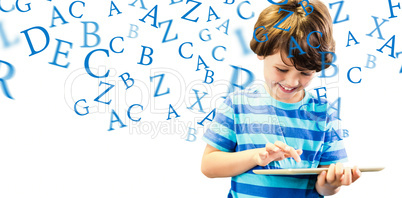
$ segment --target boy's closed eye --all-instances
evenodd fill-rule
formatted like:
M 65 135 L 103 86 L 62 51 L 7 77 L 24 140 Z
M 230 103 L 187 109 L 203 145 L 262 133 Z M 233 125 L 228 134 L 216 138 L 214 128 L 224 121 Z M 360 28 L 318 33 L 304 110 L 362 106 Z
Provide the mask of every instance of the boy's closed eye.
M 277 67 L 275 68 L 280 72 L 285 73 L 289 70 L 283 69 L 281 69 Z M 301 72 L 302 75 L 307 76 L 311 76 L 312 74 L 313 73 Z

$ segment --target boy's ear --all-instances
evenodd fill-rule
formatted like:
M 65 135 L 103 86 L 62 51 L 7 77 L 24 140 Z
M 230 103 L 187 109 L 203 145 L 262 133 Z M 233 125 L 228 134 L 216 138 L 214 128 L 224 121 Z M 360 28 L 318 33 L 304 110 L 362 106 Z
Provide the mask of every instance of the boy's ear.
M 257 58 L 260 60 L 264 60 L 264 56 L 257 55 Z

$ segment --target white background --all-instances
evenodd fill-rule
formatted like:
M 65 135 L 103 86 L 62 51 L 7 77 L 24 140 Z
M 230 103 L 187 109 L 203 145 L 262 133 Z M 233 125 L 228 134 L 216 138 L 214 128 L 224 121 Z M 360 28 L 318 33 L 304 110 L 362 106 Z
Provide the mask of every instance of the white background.
M 113 1 L 122 14 L 112 11 L 113 16 L 109 17 L 110 1 L 85 1 L 85 8 L 77 3 L 73 11 L 76 15 L 84 14 L 81 19 L 73 18 L 69 13 L 70 1 L 36 1 L 20 0 L 20 9 L 27 9 L 25 3 L 31 3 L 31 10 L 23 13 L 15 9 L 9 13 L 0 12 L 1 27 L 12 45 L 6 48 L 0 41 L 0 60 L 10 62 L 15 68 L 15 76 L 6 82 L 14 100 L 9 99 L 1 91 L 0 98 L 0 197 L 218 197 L 225 197 L 230 187 L 230 178 L 218 179 L 208 179 L 200 172 L 200 163 L 205 143 L 200 140 L 209 122 L 205 121 L 203 126 L 197 124 L 214 108 L 222 102 L 221 96 L 226 95 L 233 70 L 232 65 L 245 68 L 253 72 L 258 82 L 262 80 L 262 64 L 253 53 L 245 54 L 241 45 L 243 38 L 247 47 L 251 38 L 254 24 L 260 11 L 271 4 L 262 0 L 243 4 L 241 11 L 244 16 L 250 16 L 253 11 L 255 16 L 248 20 L 241 19 L 235 10 L 241 1 L 236 0 L 231 6 L 220 1 L 205 1 L 187 17 L 193 19 L 199 17 L 197 24 L 180 18 L 196 4 L 184 1 L 170 6 L 171 1 L 143 1 L 147 10 L 141 8 L 141 1 L 136 2 L 135 7 L 127 5 L 135 1 Z M 379 18 L 379 23 L 391 16 L 387 1 L 352 1 L 346 0 L 339 17 L 340 21 L 349 15 L 349 20 L 334 25 L 338 72 L 336 77 L 322 80 L 316 77 L 308 89 L 326 86 L 328 98 L 333 101 L 341 96 L 341 111 L 342 127 L 349 130 L 349 137 L 345 139 L 351 165 L 370 166 L 379 165 L 387 167 L 383 172 L 364 174 L 358 182 L 341 190 L 335 197 L 389 197 L 397 195 L 401 186 L 400 160 L 399 156 L 401 135 L 400 125 L 402 106 L 401 83 L 401 60 L 389 57 L 391 50 L 385 46 L 382 54 L 378 50 L 395 34 L 395 52 L 402 51 L 400 28 L 402 17 L 402 10 L 394 8 L 396 17 L 383 24 L 381 31 L 385 40 L 378 39 L 378 33 L 374 32 L 372 38 L 366 35 L 375 29 L 374 16 Z M 35 26 L 44 27 L 50 34 L 50 45 L 42 52 L 32 56 L 25 38 L 20 32 Z M 83 49 L 83 21 L 95 21 L 99 26 L 100 45 Z M 156 5 L 158 5 L 157 21 L 173 20 L 167 39 L 178 35 L 178 39 L 163 44 L 167 23 L 158 28 L 152 27 L 152 18 L 146 18 L 144 23 L 140 21 Z M 97 79 L 86 74 L 84 67 L 85 56 L 94 49 L 108 49 L 110 58 L 101 53 L 94 55 L 91 61 L 91 70 L 101 75 L 110 69 L 110 77 Z M 70 62 L 68 69 L 51 65 L 57 44 L 56 38 L 73 43 L 72 50 L 66 43 L 62 44 L 61 51 L 69 51 L 68 57 L 59 54 L 58 63 L 63 64 Z M 205 71 L 202 66 L 196 71 L 199 55 L 214 72 L 214 84 L 204 84 Z M 152 64 L 147 66 L 136 64 L 140 61 L 142 46 L 153 47 Z M 93 101 L 107 87 L 98 85 L 101 81 L 116 85 L 102 100 L 111 100 L 110 106 Z M 74 102 L 85 98 L 91 114 L 80 116 L 74 112 Z M 196 100 L 193 88 L 209 94 L 201 100 L 205 113 L 200 113 L 197 104 L 192 110 L 188 109 Z M 159 93 L 170 90 L 169 94 L 157 97 L 153 97 L 159 78 L 150 83 L 150 76 L 165 74 Z M 127 127 L 121 128 L 117 122 L 113 124 L 114 131 L 108 131 L 112 108 Z M 128 90 L 118 76 L 126 72 L 135 80 L 135 85 Z M 126 110 L 133 104 L 142 104 L 145 110 L 134 108 L 131 115 L 136 119 L 142 117 L 140 122 L 129 121 Z M 109 42 L 115 36 L 123 36 L 125 41 L 116 40 L 114 45 L 117 51 L 124 47 L 124 52 L 118 55 L 110 51 Z M 56 27 L 50 28 L 54 5 L 68 23 L 63 24 L 59 18 L 54 21 Z M 356 69 L 351 74 L 354 80 L 362 79 L 361 84 L 352 84 L 347 79 L 347 69 L 358 66 L 362 68 L 361 74 Z M 44 45 L 44 35 L 32 33 L 31 38 L 37 50 Z M 376 55 L 376 68 L 365 68 L 368 54 Z M 193 46 L 185 45 L 182 53 L 186 56 L 194 55 L 190 60 L 179 57 L 178 48 L 183 42 L 192 42 Z M 186 141 L 189 127 L 197 129 L 197 139 L 193 142 Z M 224 61 L 216 61 L 212 56 L 211 50 L 218 45 L 226 46 L 227 50 L 217 49 L 217 58 L 225 57 Z M 138 38 L 128 38 L 131 23 L 138 26 Z M 360 44 L 346 47 L 349 30 Z M 171 115 L 172 120 L 167 121 L 170 103 L 180 116 Z M 207 27 L 208 31 L 202 34 L 206 40 L 208 32 L 212 40 L 204 42 L 200 39 L 199 32 Z M 209 5 L 220 18 L 216 20 L 214 15 L 207 23 Z M 10 9 L 15 1 L 0 1 L 1 6 L 5 9 Z M 230 18 L 227 36 L 224 29 L 215 29 Z M 7 68 L 0 64 L 0 78 L 7 74 Z M 335 17 L 339 3 L 329 11 Z M 95 38 L 89 35 L 89 44 L 95 44 Z M 337 2 L 325 0 L 325 4 Z

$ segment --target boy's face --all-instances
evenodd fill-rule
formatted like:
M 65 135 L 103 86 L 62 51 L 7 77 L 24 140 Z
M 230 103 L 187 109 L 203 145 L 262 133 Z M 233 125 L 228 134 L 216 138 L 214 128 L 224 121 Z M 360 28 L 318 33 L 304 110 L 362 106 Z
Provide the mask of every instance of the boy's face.
M 308 70 L 298 71 L 295 67 L 291 65 L 291 61 L 285 57 L 283 61 L 282 60 L 280 52 L 274 54 L 266 57 L 261 56 L 257 56 L 260 60 L 264 60 L 264 76 L 267 87 L 267 92 L 274 98 L 282 102 L 289 103 L 295 103 L 301 100 L 304 96 L 303 90 L 307 86 L 314 76 L 316 72 L 313 70 Z M 283 62 L 285 60 L 286 64 Z

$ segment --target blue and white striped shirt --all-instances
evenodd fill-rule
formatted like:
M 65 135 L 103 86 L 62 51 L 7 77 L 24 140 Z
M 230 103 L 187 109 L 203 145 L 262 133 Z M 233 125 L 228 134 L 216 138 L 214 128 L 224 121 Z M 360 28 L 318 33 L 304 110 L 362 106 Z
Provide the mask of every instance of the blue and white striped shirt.
M 263 167 L 257 166 L 242 174 L 232 177 L 231 188 L 228 197 L 254 198 L 263 197 L 275 198 L 286 197 L 322 197 L 315 190 L 316 175 L 282 175 L 270 176 L 253 174 L 253 169 L 274 169 L 297 168 L 315 168 L 319 165 L 327 165 L 339 162 L 345 162 L 348 158 L 340 135 L 341 131 L 336 111 L 330 108 L 328 102 L 321 99 L 321 103 L 310 93 L 306 93 L 304 98 L 296 103 L 286 103 L 275 100 L 269 95 L 263 87 L 257 87 L 229 94 L 229 95 L 216 111 L 216 116 L 203 136 L 203 140 L 210 145 L 222 151 L 229 152 L 236 152 L 258 148 L 264 148 L 267 142 L 273 143 L 281 141 L 294 148 L 303 150 L 301 157 L 302 161 L 298 163 L 292 158 L 288 158 L 281 161 L 274 161 Z

